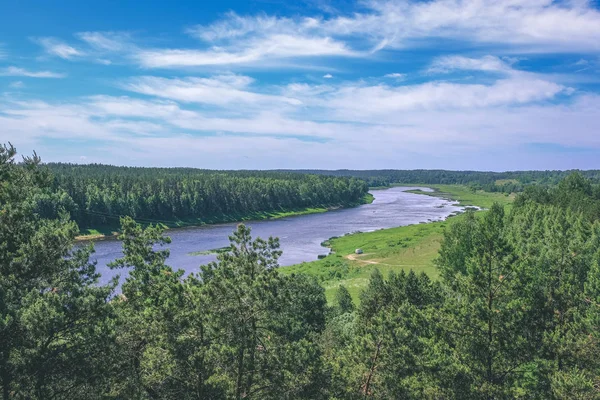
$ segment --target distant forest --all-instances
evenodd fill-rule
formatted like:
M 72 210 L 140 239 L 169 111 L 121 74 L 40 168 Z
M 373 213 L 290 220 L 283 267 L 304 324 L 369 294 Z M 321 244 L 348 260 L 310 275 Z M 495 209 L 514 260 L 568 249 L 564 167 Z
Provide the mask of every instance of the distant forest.
M 369 188 L 365 181 L 351 177 L 336 177 L 285 172 L 245 171 L 221 171 L 186 168 L 137 168 L 100 165 L 47 164 L 53 175 L 53 186 L 55 191 L 66 191 L 73 203 L 69 211 L 81 228 L 85 228 L 118 223 L 120 216 L 130 216 L 141 222 L 166 222 L 194 219 L 203 222 L 213 222 L 240 219 L 262 212 L 272 212 L 319 207 L 348 206 L 361 204 Z
M 238 220 L 256 216 L 260 213 L 270 213 L 320 207 L 347 207 L 363 203 L 369 187 L 383 187 L 395 184 L 460 184 L 469 186 L 474 190 L 510 193 L 522 192 L 526 185 L 553 186 L 569 175 L 571 171 L 529 171 L 495 172 L 430 170 L 281 170 L 267 171 L 249 170 L 231 171 L 207 170 L 191 168 L 156 168 L 122 167 L 97 164 L 85 165 L 53 163 L 47 165 L 53 175 L 53 187 L 56 192 L 65 191 L 70 201 L 69 213 L 82 229 L 103 226 L 115 226 L 121 216 L 130 216 L 142 223 L 168 223 L 180 221 L 198 223 L 205 223 Z M 600 182 L 600 170 L 581 171 L 582 176 L 595 183 Z
M 292 172 L 304 174 L 311 174 L 344 177 L 355 177 L 365 180 L 370 187 L 382 187 L 394 184 L 458 184 L 467 185 L 476 190 L 484 190 L 490 192 L 502 192 L 506 193 L 521 192 L 526 185 L 534 184 L 543 185 L 555 185 L 574 171 L 549 170 L 545 171 L 519 171 L 497 172 L 473 171 L 425 170 L 421 169 L 413 170 L 345 170 L 280 170 L 284 172 Z M 600 182 L 600 170 L 589 170 L 585 171 L 579 171 L 584 177 L 595 183 Z

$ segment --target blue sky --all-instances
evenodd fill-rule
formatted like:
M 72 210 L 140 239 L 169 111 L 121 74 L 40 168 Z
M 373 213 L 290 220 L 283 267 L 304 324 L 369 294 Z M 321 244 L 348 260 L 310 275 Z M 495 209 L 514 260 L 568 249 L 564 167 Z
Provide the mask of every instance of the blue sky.
M 224 169 L 317 168 L 433 168 L 490 170 L 600 168 L 600 4 L 592 0 L 509 0 L 347 1 L 105 1 L 24 1 L 2 3 L 0 15 L 0 142 L 12 142 L 22 154 L 36 151 L 47 161 L 152 166 L 187 166 Z

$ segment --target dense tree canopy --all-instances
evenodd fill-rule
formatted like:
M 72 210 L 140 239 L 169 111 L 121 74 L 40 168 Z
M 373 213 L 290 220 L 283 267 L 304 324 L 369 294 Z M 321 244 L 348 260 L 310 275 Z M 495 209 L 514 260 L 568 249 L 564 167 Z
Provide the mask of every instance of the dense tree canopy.
M 97 362 L 112 338 L 111 321 L 114 312 L 108 301 L 114 285 L 103 287 L 97 285 L 98 275 L 93 264 L 89 262 L 90 248 L 73 250 L 73 240 L 78 230 L 76 224 L 70 220 L 66 210 L 71 205 L 67 195 L 53 192 L 50 187 L 51 176 L 38 166 L 40 160 L 36 156 L 24 159 L 23 164 L 17 165 L 14 160 L 15 148 L 3 146 L 0 150 L 0 383 L 4 400 L 13 398 L 28 399 L 79 398 L 88 388 L 100 383 L 104 371 L 102 365 Z
M 238 220 L 260 212 L 273 212 L 314 207 L 347 206 L 360 204 L 367 193 L 368 188 L 364 181 L 349 177 L 334 177 L 276 172 L 250 171 L 214 171 L 185 168 L 134 168 L 99 165 L 48 164 L 54 175 L 54 189 L 66 192 L 73 200 L 74 204 L 71 210 L 73 217 L 82 228 L 118 223 L 120 216 L 129 216 L 141 222 L 168 222 L 193 219 L 201 222 L 231 220 Z
M 472 171 L 426 170 L 337 170 L 333 171 L 325 170 L 299 170 L 293 172 L 333 176 L 354 177 L 364 180 L 372 187 L 388 186 L 394 184 L 456 184 L 467 185 L 477 190 L 483 190 L 491 192 L 500 192 L 509 193 L 522 191 L 525 186 L 533 184 L 545 186 L 558 184 L 561 180 L 570 175 L 573 171 L 518 171 L 496 172 Z M 586 178 L 596 183 L 600 183 L 600 169 L 579 172 Z
M 411 271 L 384 275 L 375 269 L 357 305 L 346 288 L 341 286 L 331 307 L 327 305 L 323 288 L 310 276 L 281 274 L 278 269 L 279 245 L 277 238 L 252 238 L 250 229 L 241 224 L 231 236 L 229 250 L 218 254 L 217 260 L 188 276 L 168 266 L 169 252 L 160 247 L 169 241 L 159 225 L 141 226 L 130 217 L 121 218 L 123 257 L 111 263 L 113 268 L 130 270 L 122 286 L 100 286 L 94 266 L 89 260 L 92 247 L 74 250 L 73 241 L 78 228 L 67 213 L 76 206 L 35 156 L 15 164 L 15 150 L 10 147 L 0 147 L 0 386 L 3 399 L 265 399 L 600 399 L 600 199 L 598 188 L 581 174 L 570 174 L 554 187 L 525 189 L 509 211 L 497 204 L 484 212 L 467 214 L 448 225 L 437 260 L 439 280 Z M 234 179 L 271 179 L 266 172 L 264 177 L 225 175 Z M 309 177 L 289 178 L 303 185 Z M 355 180 L 332 180 L 348 186 Z

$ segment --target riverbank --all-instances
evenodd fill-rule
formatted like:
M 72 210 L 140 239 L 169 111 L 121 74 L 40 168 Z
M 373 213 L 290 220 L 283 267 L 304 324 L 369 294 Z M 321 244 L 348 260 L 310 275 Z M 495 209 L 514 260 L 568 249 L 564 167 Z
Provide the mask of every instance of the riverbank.
M 325 243 L 333 253 L 320 260 L 279 268 L 282 273 L 304 273 L 316 277 L 325 288 L 328 301 L 332 301 L 339 286 L 343 285 L 347 287 L 354 300 L 358 301 L 359 292 L 368 284 L 369 277 L 373 269 L 377 268 L 385 275 L 392 271 L 408 270 L 412 269 L 416 272 L 426 272 L 432 279 L 437 279 L 437 271 L 434 262 L 439 250 L 444 229 L 463 217 L 459 214 L 444 221 L 432 222 L 379 230 L 372 232 L 351 234 L 329 240 Z M 457 185 L 423 185 L 435 191 L 429 192 L 414 190 L 408 192 L 454 200 L 464 207 L 472 206 L 487 209 L 496 201 L 510 208 L 514 196 L 479 191 L 473 192 L 468 187 Z M 358 255 L 354 253 L 357 248 L 363 249 L 363 254 Z M 324 247 L 324 253 L 328 252 Z
M 257 212 L 243 215 L 222 215 L 209 218 L 202 218 L 182 220 L 166 221 L 153 221 L 163 225 L 166 229 L 171 229 L 209 225 L 224 223 L 270 220 L 303 215 L 322 213 L 342 208 L 349 208 L 358 206 L 364 204 L 370 204 L 374 201 L 374 197 L 371 193 L 367 193 L 360 202 L 356 203 L 322 207 L 311 207 L 295 209 L 285 209 L 274 211 Z M 114 224 L 81 230 L 80 235 L 75 238 L 78 241 L 100 240 L 116 236 L 120 227 L 118 223 Z M 144 225 L 146 225 L 153 222 L 137 221 Z

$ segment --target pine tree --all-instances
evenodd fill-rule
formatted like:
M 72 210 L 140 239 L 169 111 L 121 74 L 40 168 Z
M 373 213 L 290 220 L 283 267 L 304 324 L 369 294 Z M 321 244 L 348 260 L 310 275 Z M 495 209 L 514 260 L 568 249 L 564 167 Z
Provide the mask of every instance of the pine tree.
M 350 294 L 348 290 L 344 285 L 340 285 L 336 294 L 336 300 L 335 302 L 337 307 L 340 314 L 349 313 L 353 312 L 355 308 L 353 301 Z
M 36 155 L 25 158 L 20 166 L 13 161 L 17 151 L 11 146 L 1 146 L 0 151 L 0 382 L 3 400 L 15 398 L 48 399 L 84 398 L 86 389 L 103 383 L 103 366 L 99 362 L 105 347 L 111 340 L 111 308 L 107 301 L 115 285 L 99 286 L 94 264 L 88 260 L 92 247 L 73 249 L 74 238 L 79 228 L 69 219 L 68 210 L 70 206 L 64 194 L 52 192 L 50 175 L 40 165 L 40 160 Z
M 440 264 L 444 272 L 445 284 L 450 290 L 445 306 L 445 312 L 448 316 L 445 329 L 451 346 L 455 348 L 456 357 L 468 371 L 471 382 L 470 388 L 466 388 L 469 395 L 484 398 L 508 398 L 516 395 L 514 383 L 525 364 L 533 359 L 523 323 L 527 316 L 527 306 L 517 290 L 519 278 L 515 265 L 515 256 L 506 234 L 504 211 L 498 204 L 494 204 L 481 220 L 468 220 L 460 224 L 469 224 L 469 233 L 466 225 L 455 230 L 465 232 L 465 243 L 460 243 L 460 237 L 450 236 L 451 240 L 442 244 Z M 456 257 L 445 258 L 447 254 L 453 254 L 453 245 L 465 252 L 464 258 Z M 460 260 L 461 264 L 456 264 L 456 260 Z

